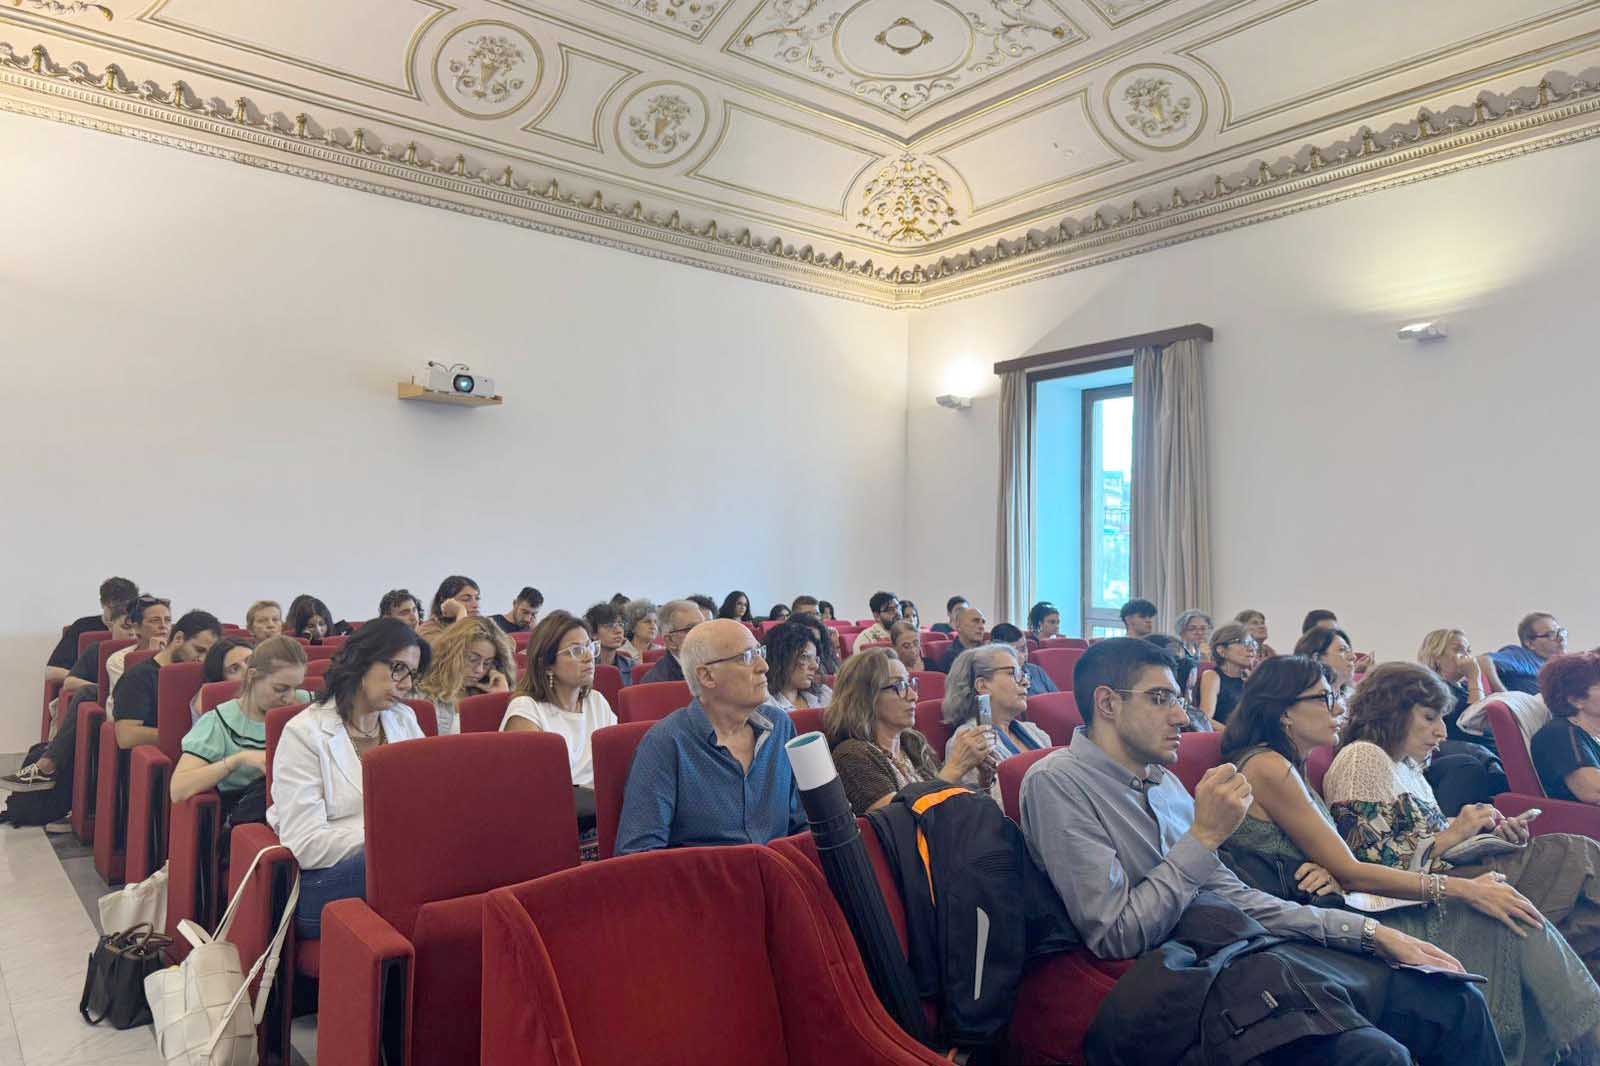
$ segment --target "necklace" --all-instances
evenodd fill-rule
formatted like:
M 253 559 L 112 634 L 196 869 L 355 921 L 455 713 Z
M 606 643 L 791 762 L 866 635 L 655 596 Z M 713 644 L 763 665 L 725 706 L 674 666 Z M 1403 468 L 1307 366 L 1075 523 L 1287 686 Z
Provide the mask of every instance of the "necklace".
M 356 727 L 353 719 L 346 723 L 347 730 L 353 739 L 372 741 L 378 739 L 382 734 L 382 722 L 380 717 L 372 732 L 364 732 Z

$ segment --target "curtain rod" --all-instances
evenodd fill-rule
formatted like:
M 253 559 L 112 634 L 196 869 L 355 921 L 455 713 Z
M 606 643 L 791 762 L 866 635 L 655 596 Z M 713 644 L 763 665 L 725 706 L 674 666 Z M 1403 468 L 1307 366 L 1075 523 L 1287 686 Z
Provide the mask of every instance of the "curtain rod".
M 994 365 L 994 373 L 1001 374 L 1016 371 L 1028 371 L 1055 366 L 1110 353 L 1125 352 L 1147 347 L 1162 347 L 1182 340 L 1197 339 L 1209 342 L 1213 340 L 1213 329 L 1207 325 L 1195 323 L 1153 332 L 1087 344 L 999 362 Z

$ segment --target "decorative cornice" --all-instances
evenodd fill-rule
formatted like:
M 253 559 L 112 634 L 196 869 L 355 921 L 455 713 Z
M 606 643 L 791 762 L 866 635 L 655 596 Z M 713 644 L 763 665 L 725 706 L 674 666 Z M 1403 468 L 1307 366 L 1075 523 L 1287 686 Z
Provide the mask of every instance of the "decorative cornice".
M 58 109 L 26 106 L 0 95 L 0 108 L 113 131 L 259 166 L 750 278 L 887 307 L 921 308 L 1081 268 L 1470 166 L 1600 134 L 1600 85 L 1552 71 L 1535 86 L 1429 111 L 1378 134 L 1366 126 L 1344 141 L 1302 147 L 1291 159 L 1242 161 L 1243 171 L 1218 172 L 1174 186 L 1169 197 L 1136 196 L 1124 206 L 1104 204 L 1088 214 L 926 263 L 885 266 L 763 235 L 710 218 L 687 222 L 676 209 L 648 208 L 640 201 L 610 203 L 599 189 L 585 196 L 564 191 L 555 175 L 473 165 L 462 152 L 432 149 L 413 141 L 385 143 L 377 132 L 357 126 L 348 132 L 302 113 L 290 120 L 266 112 L 249 98 L 203 98 L 181 79 L 165 90 L 153 80 L 134 82 L 114 63 L 97 75 L 82 61 L 60 66 L 40 44 L 22 55 L 0 41 L 0 82 L 246 144 L 242 152 Z M 416 192 L 380 182 L 377 177 L 416 184 Z M 302 158 L 304 165 L 274 157 L 273 151 Z M 1541 134 L 1541 127 L 1565 123 L 1567 127 Z M 347 172 L 330 175 L 328 164 Z

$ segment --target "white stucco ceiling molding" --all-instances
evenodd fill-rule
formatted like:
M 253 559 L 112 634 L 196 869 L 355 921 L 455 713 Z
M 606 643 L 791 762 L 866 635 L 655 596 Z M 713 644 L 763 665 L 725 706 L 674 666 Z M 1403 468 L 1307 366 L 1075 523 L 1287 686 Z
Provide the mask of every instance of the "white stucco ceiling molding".
M 1500 96 L 1484 93 L 1469 101 L 1438 110 L 1423 108 L 1412 121 L 1395 124 L 1380 134 L 1363 125 L 1353 136 L 1324 146 L 1305 145 L 1295 155 L 1270 162 L 1261 159 L 1235 164 L 1243 168 L 1173 187 L 1170 196 L 1140 195 L 1123 205 L 1104 204 L 1088 214 L 930 262 L 899 273 L 900 284 L 920 287 L 918 305 L 970 295 L 1009 275 L 1028 280 L 1150 248 L 1127 249 L 1118 255 L 1087 257 L 1100 249 L 1175 226 L 1243 208 L 1392 166 L 1585 115 L 1600 116 L 1600 79 L 1588 80 L 1556 71 L 1546 75 L 1537 83 Z M 946 295 L 941 297 L 927 286 L 943 281 Z M 1184 236 L 1188 239 L 1216 231 L 1214 226 Z M 1055 260 L 1087 259 L 1051 269 Z M 1600 135 L 1599 126 L 1584 130 L 1583 137 Z M 1250 221 L 1242 217 L 1224 228 Z
M 311 154 L 320 162 L 381 165 L 384 175 L 451 179 L 455 191 L 480 192 L 498 202 L 511 201 L 518 206 L 551 209 L 560 217 L 669 240 L 673 244 L 757 264 L 767 263 L 814 278 L 828 277 L 833 283 L 813 286 L 759 272 L 730 271 L 761 280 L 773 280 L 886 306 L 895 304 L 900 269 L 880 267 L 871 259 L 847 259 L 843 252 L 790 242 L 777 235 L 756 235 L 748 227 L 711 220 L 689 221 L 676 209 L 664 213 L 646 209 L 640 200 L 609 202 L 600 189 L 584 194 L 563 190 L 557 177 L 530 176 L 512 166 L 484 168 L 471 164 L 464 153 L 434 151 L 415 141 L 386 143 L 374 132 L 358 126 L 347 133 L 301 112 L 290 121 L 262 110 L 247 97 L 237 97 L 231 105 L 218 97 L 204 98 L 183 80 L 175 81 L 169 91 L 150 79 L 136 83 L 115 63 L 97 75 L 83 62 L 60 65 L 41 44 L 20 55 L 9 42 L 0 41 L 0 83 L 19 75 L 30 76 L 43 86 L 62 87 L 79 100 L 86 93 L 129 101 L 183 115 L 217 124 L 200 127 L 202 132 L 227 134 L 239 129 L 270 138 L 270 146 Z M 490 209 L 475 213 L 525 224 L 524 218 L 503 216 Z M 724 268 L 695 258 L 683 258 L 684 262 Z M 381 185 L 359 185 L 372 191 L 391 192 Z M 423 200 L 438 206 L 457 207 L 453 202 Z M 550 232 L 569 233 L 558 225 L 549 225 Z M 616 248 L 636 247 L 618 240 Z

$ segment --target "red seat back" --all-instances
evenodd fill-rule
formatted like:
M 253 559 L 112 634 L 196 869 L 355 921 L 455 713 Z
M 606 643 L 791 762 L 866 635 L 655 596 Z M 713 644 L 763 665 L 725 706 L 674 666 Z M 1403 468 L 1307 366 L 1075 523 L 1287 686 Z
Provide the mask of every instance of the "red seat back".
M 1029 696 L 1027 700 L 1027 717 L 1046 732 L 1057 746 L 1069 745 L 1075 730 L 1084 724 L 1074 696 L 1070 690 Z
M 623 686 L 621 672 L 618 667 L 596 664 L 593 689 L 601 694 L 614 712 L 617 707 Z
M 111 635 L 109 631 L 101 630 L 80 633 L 78 639 L 77 654 L 81 656 L 90 645 L 109 640 Z
M 1514 715 L 1502 700 L 1493 700 L 1486 705 L 1485 710 L 1496 747 L 1504 767 L 1511 791 L 1537 797 L 1547 796 L 1530 756 L 1527 743 Z
M 513 696 L 511 692 L 482 694 L 465 698 L 458 704 L 459 722 L 459 731 L 464 734 L 471 733 L 490 733 L 498 731 L 506 709 Z
M 158 746 L 175 764 L 181 754 L 182 741 L 193 723 L 190 702 L 204 685 L 204 663 L 200 661 L 174 663 L 159 671 L 157 691 L 157 726 L 159 735 Z
M 664 647 L 651 647 L 644 653 L 643 660 L 645 664 L 653 664 L 665 656 L 666 652 Z
M 655 722 L 643 721 L 603 727 L 595 731 L 592 740 L 596 818 L 599 858 L 606 859 L 613 855 L 627 781 L 635 750 Z
M 330 659 L 341 649 L 325 642 L 318 645 L 305 645 L 303 650 L 309 660 L 324 659 Z
M 1192 796 L 1201 777 L 1209 770 L 1222 762 L 1220 747 L 1222 734 L 1218 733 L 1185 733 L 1181 735 L 1178 764 L 1172 769 Z
M 437 716 L 434 706 L 431 701 L 420 699 L 408 699 L 401 701 L 411 708 L 418 722 L 421 732 L 428 737 L 438 737 Z
M 322 639 L 320 647 L 332 648 L 335 652 L 342 649 L 349 639 L 347 636 L 340 635 L 336 636 L 329 636 Z
M 319 678 L 325 675 L 332 665 L 332 659 L 308 659 L 306 673 L 306 679 Z
M 1042 648 L 1030 656 L 1030 661 L 1041 667 L 1061 691 L 1070 691 L 1074 688 L 1073 673 L 1077 663 L 1087 649 L 1080 648 Z
M 823 722 L 824 708 L 797 708 L 789 712 L 789 716 L 795 728 L 796 736 L 814 732 L 819 733 L 823 732 Z
M 1330 746 L 1321 746 L 1311 751 L 1307 758 L 1306 771 L 1308 782 L 1319 795 L 1322 793 L 1324 777 L 1335 755 L 1335 749 Z
M 620 692 L 616 713 L 620 723 L 659 720 L 691 703 L 692 695 L 686 682 L 672 681 L 629 686 Z
M 528 631 L 514 633 L 509 635 L 509 639 L 517 649 L 526 649 L 530 643 L 532 632 Z
M 241 683 L 236 681 L 207 682 L 201 686 L 200 693 L 201 714 L 209 712 L 222 703 L 233 699 L 239 696 L 241 689 Z
M 1027 770 L 1041 759 L 1057 751 L 1063 750 L 1065 744 L 1060 746 L 1023 752 L 999 763 L 997 774 L 1002 798 L 1002 806 L 1007 816 L 1020 825 L 1020 788 Z
M 937 758 L 942 762 L 945 756 L 946 747 L 953 730 L 944 724 L 942 717 L 942 700 L 924 699 L 917 703 L 914 712 L 915 727 L 931 745 Z
M 107 639 L 98 643 L 99 652 L 97 688 L 98 702 L 103 705 L 111 694 L 108 690 L 108 674 L 107 663 L 112 654 L 124 648 L 133 646 L 137 641 L 130 639 L 123 639 L 117 640 Z
M 1040 649 L 1064 648 L 1086 650 L 1089 645 L 1087 639 L 1056 636 L 1037 642 Z
M 942 700 L 945 694 L 947 681 L 946 675 L 935 671 L 926 670 L 916 672 L 912 675 L 918 682 L 918 698 L 925 701 Z
M 403 935 L 411 938 L 419 909 L 427 902 L 473 895 L 578 864 L 577 826 L 565 739 L 549 733 L 458 735 L 383 746 L 368 753 L 361 762 L 366 844 L 366 899 L 373 909 Z M 449 788 L 418 788 L 420 781 L 449 781 Z

